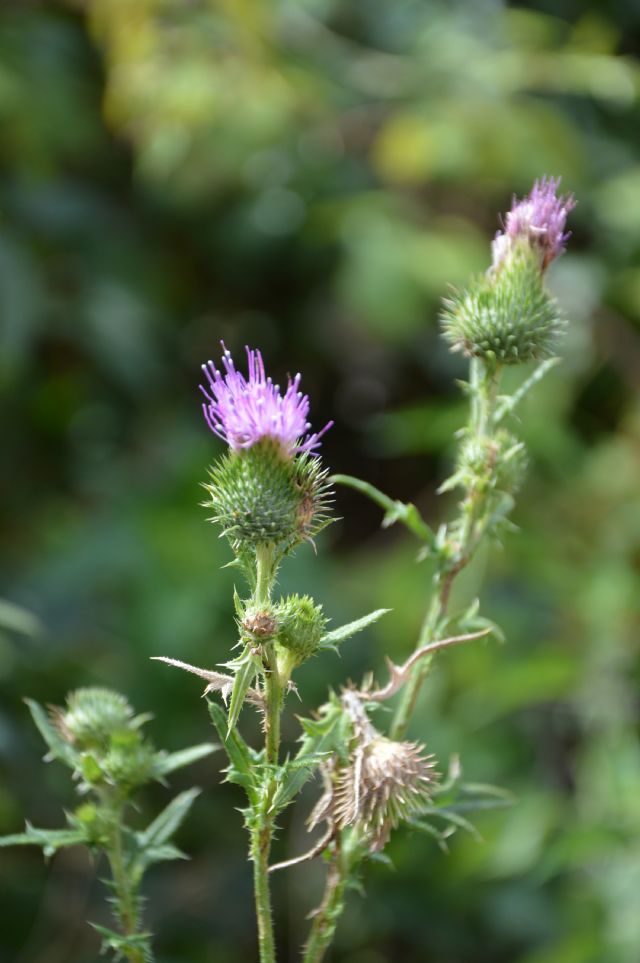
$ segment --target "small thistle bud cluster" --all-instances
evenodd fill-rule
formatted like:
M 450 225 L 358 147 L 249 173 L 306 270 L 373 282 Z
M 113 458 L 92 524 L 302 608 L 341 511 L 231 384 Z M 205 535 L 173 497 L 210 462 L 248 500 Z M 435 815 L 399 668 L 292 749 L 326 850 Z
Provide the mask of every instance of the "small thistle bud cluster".
M 552 354 L 564 323 L 557 304 L 545 288 L 543 274 L 549 263 L 562 252 L 568 235 L 564 231 L 566 217 L 574 204 L 572 197 L 555 197 L 559 181 L 543 179 L 535 184 L 530 196 L 516 203 L 506 217 L 505 232 L 499 232 L 493 243 L 493 264 L 490 270 L 467 289 L 446 300 L 442 316 L 444 334 L 453 350 L 486 362 L 511 365 L 547 358 Z
M 103 688 L 94 687 L 78 689 L 68 695 L 66 709 L 52 707 L 51 711 L 62 736 L 81 750 L 105 747 L 114 733 L 126 730 L 133 717 L 133 709 L 121 694 Z
M 481 489 L 483 485 L 490 485 L 499 491 L 514 495 L 519 488 L 525 475 L 527 464 L 527 457 L 524 444 L 508 431 L 500 428 L 493 436 L 468 436 L 460 448 L 456 478 L 467 489 L 472 488 Z
M 87 787 L 114 786 L 124 796 L 153 777 L 153 770 L 157 755 L 154 748 L 139 730 L 148 717 L 144 716 L 135 717 L 132 708 L 124 697 L 107 689 L 92 687 L 76 690 L 69 695 L 66 708 L 51 707 L 52 720 L 60 733 L 73 747 L 77 754 L 78 768 Z
M 179 793 L 143 831 L 127 824 L 133 791 L 151 779 L 162 780 L 170 773 L 210 753 L 216 747 L 211 744 L 190 747 L 174 753 L 157 752 L 139 731 L 150 716 L 135 714 L 127 700 L 117 692 L 98 687 L 80 688 L 69 694 L 64 707 L 50 706 L 48 712 L 36 702 L 26 699 L 34 721 L 48 748 L 47 760 L 58 760 L 71 770 L 76 791 L 83 799 L 74 812 L 65 811 L 67 827 L 63 829 L 36 828 L 27 822 L 25 832 L 0 838 L 0 847 L 12 845 L 33 845 L 41 848 L 46 858 L 67 846 L 83 845 L 93 853 L 107 856 L 111 878 L 105 881 L 109 889 L 109 899 L 117 931 L 96 925 L 103 938 L 101 953 L 113 951 L 115 960 L 129 960 L 136 963 L 152 959 L 151 935 L 142 924 L 140 888 L 146 871 L 152 864 L 183 857 L 182 853 L 172 844 L 172 839 L 200 790 L 192 789 Z
M 209 384 L 201 387 L 206 399 L 203 409 L 209 428 L 229 444 L 229 451 L 210 471 L 210 479 L 205 485 L 209 498 L 205 505 L 213 510 L 211 520 L 219 524 L 231 542 L 252 548 L 261 544 L 274 544 L 285 550 L 304 540 L 312 538 L 329 523 L 330 488 L 319 458 L 312 454 L 319 446 L 321 437 L 330 425 L 318 433 L 308 435 L 309 398 L 299 391 L 300 375 L 289 381 L 285 394 L 266 377 L 261 353 L 247 348 L 249 375 L 248 380 L 236 370 L 230 354 L 226 349 L 223 358 L 224 376 L 209 361 L 203 368 Z

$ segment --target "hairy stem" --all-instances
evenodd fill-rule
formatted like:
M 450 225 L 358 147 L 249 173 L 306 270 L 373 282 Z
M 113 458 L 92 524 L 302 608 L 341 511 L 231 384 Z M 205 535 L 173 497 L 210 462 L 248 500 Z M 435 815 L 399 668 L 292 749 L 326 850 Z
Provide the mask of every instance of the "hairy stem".
M 113 811 L 110 844 L 108 852 L 114 887 L 117 915 L 124 937 L 129 938 L 138 935 L 140 927 L 136 894 L 127 870 L 124 854 L 121 828 L 122 808 L 118 807 Z M 129 963 L 145 963 L 145 954 L 142 948 L 134 947 L 128 947 L 124 951 Z
M 274 818 L 270 811 L 273 798 L 277 786 L 272 768 L 272 774 L 267 776 L 259 805 L 252 815 L 250 853 L 254 868 L 254 891 L 259 943 L 260 963 L 276 963 L 271 901 L 269 871 L 269 861 L 274 828 Z M 282 690 L 273 643 L 266 642 L 263 647 L 265 708 L 264 713 L 265 743 L 265 755 L 267 764 L 274 768 L 279 764 L 280 718 L 282 707 Z M 270 603 L 275 567 L 273 547 L 261 544 L 256 550 L 256 584 L 254 600 L 256 605 L 266 607 Z
M 486 524 L 480 523 L 487 504 L 489 479 L 470 485 L 460 506 L 460 516 L 450 529 L 446 549 L 438 556 L 432 582 L 433 590 L 431 600 L 420 629 L 415 651 L 436 641 L 448 609 L 451 592 L 456 578 L 469 562 L 486 531 Z M 354 850 L 346 859 L 344 853 L 335 853 L 329 865 L 323 901 L 314 919 L 302 963 L 320 963 L 333 938 L 339 917 L 343 909 L 346 883 L 365 850 Z M 498 366 L 490 366 L 473 358 L 470 365 L 470 411 L 467 436 L 479 439 L 491 437 L 496 425 L 496 403 L 500 372 Z M 390 738 L 401 739 L 405 736 L 421 690 L 432 666 L 433 656 L 429 655 L 415 664 L 396 710 L 390 729 Z
M 456 533 L 455 544 L 450 545 L 450 554 L 438 563 L 433 579 L 434 594 L 422 625 L 416 646 L 416 650 L 433 641 L 440 622 L 446 614 L 453 585 L 456 578 L 469 562 L 482 535 L 476 532 L 476 525 L 485 504 L 486 492 L 473 485 L 467 492 L 462 504 L 459 524 L 453 528 Z M 468 431 L 470 436 L 480 438 L 490 435 L 494 426 L 494 418 L 499 372 L 496 368 L 489 368 L 477 359 L 472 359 L 470 369 L 471 407 Z M 396 711 L 390 730 L 392 738 L 399 739 L 405 735 L 423 684 L 430 671 L 433 657 L 428 657 L 415 666 Z
M 346 884 L 351 870 L 350 850 L 346 846 L 342 847 L 339 840 L 335 840 L 335 847 L 328 865 L 327 874 L 322 902 L 314 914 L 308 939 L 304 949 L 303 963 L 320 963 L 333 940 L 338 921 L 344 908 Z
M 259 953 L 260 963 L 275 963 L 276 959 L 269 880 L 269 860 L 273 828 L 272 822 L 263 812 L 257 815 L 256 824 L 251 833 L 251 857 L 254 869 L 254 892 L 256 913 L 258 928 Z
M 431 668 L 433 656 L 429 655 L 414 667 L 409 680 L 403 692 L 390 729 L 390 736 L 394 739 L 401 739 L 405 734 L 407 729 L 423 684 Z M 432 642 L 434 639 L 438 624 L 445 613 L 448 597 L 443 599 L 443 592 L 434 595 L 422 625 L 417 645 L 416 650 Z

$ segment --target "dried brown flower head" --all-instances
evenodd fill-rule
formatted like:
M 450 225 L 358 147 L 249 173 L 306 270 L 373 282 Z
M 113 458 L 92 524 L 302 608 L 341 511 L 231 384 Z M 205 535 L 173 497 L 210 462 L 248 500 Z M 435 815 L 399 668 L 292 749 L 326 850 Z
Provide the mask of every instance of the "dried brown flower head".
M 350 755 L 345 765 L 336 756 L 324 768 L 325 791 L 309 818 L 309 829 L 326 820 L 335 831 L 358 825 L 365 831 L 371 852 L 380 852 L 387 843 L 391 830 L 404 820 L 416 814 L 429 799 L 436 776 L 433 755 L 424 755 L 424 747 L 416 743 L 391 740 L 377 731 L 370 721 L 358 693 L 347 689 L 342 696 L 342 703 L 353 724 L 354 739 Z

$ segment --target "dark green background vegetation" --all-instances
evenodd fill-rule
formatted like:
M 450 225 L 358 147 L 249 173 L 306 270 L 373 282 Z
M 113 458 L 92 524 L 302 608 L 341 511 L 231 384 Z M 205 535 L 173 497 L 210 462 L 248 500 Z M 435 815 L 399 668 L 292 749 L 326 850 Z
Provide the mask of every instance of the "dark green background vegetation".
M 19 832 L 25 819 L 55 827 L 74 798 L 61 766 L 46 766 L 22 696 L 57 704 L 74 685 L 101 684 L 118 688 L 155 718 L 148 729 L 167 750 L 209 738 L 209 724 L 198 681 L 148 660 L 158 653 L 209 666 L 226 659 L 234 637 L 227 549 L 198 506 L 207 465 L 221 449 L 201 418 L 197 389 L 200 362 L 218 354 L 220 338 L 238 355 L 246 341 L 261 348 L 274 375 L 302 370 L 316 428 L 334 417 L 323 451 L 332 470 L 360 475 L 397 497 L 415 500 L 434 524 L 455 506 L 434 492 L 452 462 L 452 434 L 465 417 L 455 380 L 465 372 L 438 335 L 438 302 L 447 287 L 486 267 L 498 213 L 540 173 L 557 174 L 578 197 L 569 252 L 550 271 L 550 281 L 572 322 L 557 367 L 522 409 L 520 427 L 533 463 L 515 515 L 521 531 L 478 559 L 460 589 L 460 602 L 482 591 L 484 613 L 503 625 L 509 644 L 481 644 L 441 656 L 412 727 L 441 761 L 459 751 L 467 778 L 507 786 L 519 797 L 516 807 L 477 818 L 485 842 L 457 835 L 447 856 L 428 840 L 398 833 L 389 849 L 397 870 L 369 867 L 365 902 L 354 893 L 338 935 L 335 963 L 637 963 L 640 958 L 640 748 L 638 742 L 638 599 L 640 595 L 640 109 L 640 7 L 626 0 L 543 0 L 504 5 L 494 0 L 78 0 L 4 0 L 0 16 L 0 386 L 2 393 L 2 593 L 0 649 L 0 832 Z M 337 624 L 382 605 L 394 609 L 374 630 L 304 668 L 299 682 L 305 711 L 322 700 L 327 687 L 411 651 L 423 609 L 429 573 L 402 530 L 379 531 L 379 513 L 354 493 L 338 492 L 339 522 L 285 569 L 282 588 L 313 592 Z M 256 959 L 249 878 L 237 788 L 220 784 L 219 755 L 175 777 L 176 789 L 197 782 L 205 790 L 179 840 L 192 861 L 159 867 L 150 877 L 148 915 L 161 963 L 240 963 Z M 0 865 L 0 959 L 20 963 L 88 963 L 97 959 L 98 939 L 84 918 L 105 921 L 100 889 L 85 854 L 70 849 L 46 867 L 36 850 L 3 850 Z M 294 960 L 321 884 L 322 868 L 317 864 L 280 877 L 275 886 L 282 960 Z M 283 856 L 302 847 L 311 792 L 282 829 L 278 847 Z M 145 814 L 168 799 L 160 787 L 143 801 Z

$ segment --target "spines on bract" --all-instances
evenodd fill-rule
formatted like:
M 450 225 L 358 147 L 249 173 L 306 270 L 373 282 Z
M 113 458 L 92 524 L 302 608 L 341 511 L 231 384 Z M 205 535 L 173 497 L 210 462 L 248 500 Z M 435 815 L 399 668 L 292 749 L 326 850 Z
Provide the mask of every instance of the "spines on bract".
M 126 699 L 118 693 L 105 688 L 87 687 L 72 692 L 68 697 L 66 707 L 51 707 L 51 716 L 59 732 L 77 753 L 77 766 L 86 786 L 106 785 L 116 787 L 123 796 L 153 778 L 157 755 L 153 746 L 139 731 L 147 716 L 134 716 L 134 711 Z
M 204 486 L 210 496 L 204 506 L 213 509 L 211 520 L 221 525 L 224 534 L 234 543 L 251 546 L 267 543 L 276 544 L 286 549 L 303 540 L 311 538 L 329 523 L 330 491 L 326 471 L 322 469 L 319 457 L 303 453 L 291 458 L 285 457 L 279 445 L 269 439 L 263 439 L 250 448 L 226 453 L 210 471 L 210 480 Z
M 455 479 L 468 489 L 481 485 L 483 481 L 500 491 L 510 494 L 515 494 L 521 485 L 527 466 L 527 456 L 524 444 L 508 431 L 500 428 L 493 436 L 479 436 L 471 435 L 462 440 Z
M 295 483 L 299 498 L 297 509 L 297 522 L 296 535 L 299 540 L 312 539 L 333 521 L 331 514 L 331 507 L 333 503 L 333 493 L 329 480 L 329 471 L 323 468 L 320 456 L 305 452 L 295 457 L 294 464 Z
M 227 452 L 210 471 L 210 481 L 204 485 L 211 499 L 204 505 L 213 509 L 211 520 L 219 524 L 231 540 L 254 544 L 287 541 L 295 533 L 299 496 L 295 486 L 292 461 L 283 456 L 278 446 L 265 439 L 247 450 Z
M 539 259 L 533 251 L 522 245 L 495 270 L 480 278 L 465 291 L 453 295 L 445 304 L 442 316 L 444 335 L 454 351 L 489 362 L 512 365 L 546 358 L 552 355 L 565 323 L 555 300 L 545 288 Z
M 278 627 L 275 639 L 279 653 L 279 665 L 284 674 L 289 675 L 292 669 L 298 666 L 311 657 L 317 652 L 327 624 L 327 620 L 320 605 L 316 605 L 313 599 L 308 596 L 291 595 L 281 601 L 275 609 L 275 615 Z
M 73 691 L 68 695 L 66 708 L 52 707 L 51 712 L 54 720 L 63 737 L 81 749 L 107 745 L 113 733 L 128 729 L 135 713 L 127 700 L 117 692 L 102 687 L 87 687 Z

